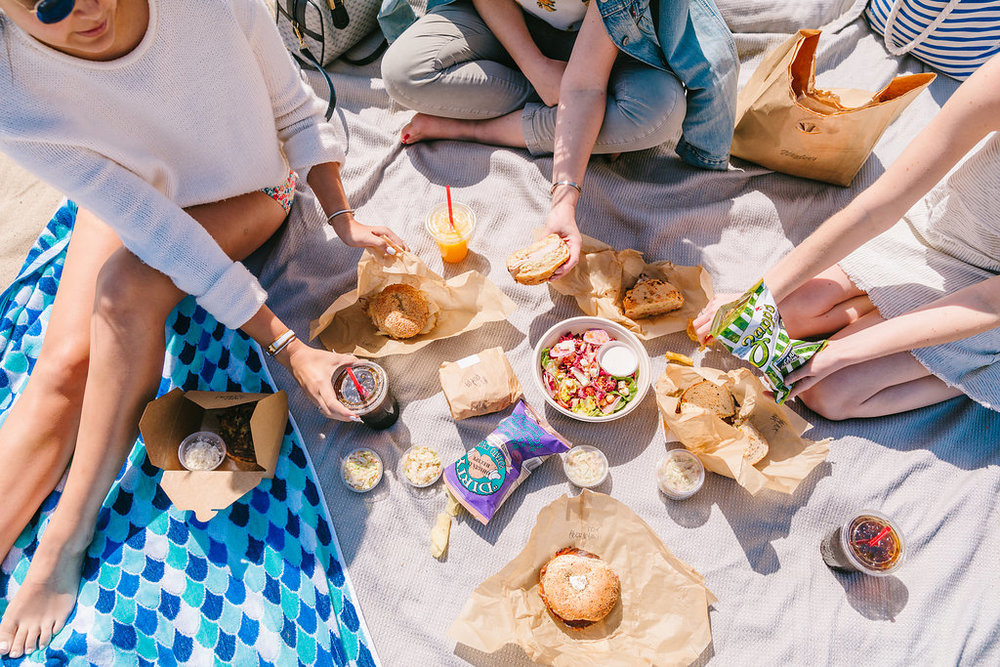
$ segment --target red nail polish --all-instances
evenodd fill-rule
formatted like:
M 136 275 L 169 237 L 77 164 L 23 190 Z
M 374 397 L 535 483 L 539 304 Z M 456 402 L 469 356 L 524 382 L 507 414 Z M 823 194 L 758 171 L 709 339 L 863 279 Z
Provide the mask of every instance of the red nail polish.
M 404 134 L 402 139 L 403 143 L 407 143 L 408 140 L 410 136 L 409 134 Z

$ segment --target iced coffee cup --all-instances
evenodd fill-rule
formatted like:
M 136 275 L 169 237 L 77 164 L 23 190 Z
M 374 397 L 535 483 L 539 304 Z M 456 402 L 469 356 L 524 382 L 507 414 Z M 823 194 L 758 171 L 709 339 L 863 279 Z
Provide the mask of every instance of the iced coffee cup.
M 399 416 L 398 405 L 390 389 L 386 372 L 380 365 L 369 361 L 361 361 L 339 370 L 334 377 L 334 387 L 337 399 L 360 418 L 364 424 L 374 429 L 384 429 L 393 425 Z
M 904 540 L 896 524 L 884 516 L 874 511 L 864 510 L 836 528 L 822 540 L 820 550 L 825 563 L 832 569 L 849 572 L 859 571 L 872 576 L 886 576 L 898 568 L 902 563 L 904 556 Z
M 450 263 L 456 263 L 462 261 L 468 253 L 468 243 L 476 224 L 476 215 L 470 207 L 456 202 L 452 204 L 452 219 L 449 218 L 449 208 L 446 202 L 434 208 L 428 215 L 426 222 L 426 228 L 437 244 L 443 260 Z

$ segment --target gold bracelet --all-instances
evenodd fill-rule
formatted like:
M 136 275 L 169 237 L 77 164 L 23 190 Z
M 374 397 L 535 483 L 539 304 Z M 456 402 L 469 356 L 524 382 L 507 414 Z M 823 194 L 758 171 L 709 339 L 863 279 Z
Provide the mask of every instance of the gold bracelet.
M 350 208 L 339 210 L 335 212 L 327 217 L 327 224 L 332 224 L 332 219 L 340 215 L 348 213 L 353 214 L 356 209 Z
M 288 329 L 274 340 L 265 350 L 268 355 L 273 358 L 298 336 L 290 329 Z
M 550 196 L 553 195 L 556 189 L 561 186 L 568 186 L 576 189 L 578 193 L 582 195 L 582 189 L 581 185 L 575 182 L 568 180 L 562 180 L 557 182 L 553 183 L 550 190 Z

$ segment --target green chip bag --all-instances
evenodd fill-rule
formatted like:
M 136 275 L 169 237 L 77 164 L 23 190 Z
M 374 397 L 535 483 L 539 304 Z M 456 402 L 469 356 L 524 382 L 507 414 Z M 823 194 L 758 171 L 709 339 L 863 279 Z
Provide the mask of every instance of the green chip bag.
M 773 295 L 762 280 L 739 299 L 723 306 L 718 310 L 713 320 L 710 332 L 711 338 L 723 345 L 733 354 L 760 369 L 773 389 L 777 403 L 783 403 L 792 388 L 785 382 L 788 376 L 826 346 L 827 341 L 804 341 L 790 338 L 781 321 Z

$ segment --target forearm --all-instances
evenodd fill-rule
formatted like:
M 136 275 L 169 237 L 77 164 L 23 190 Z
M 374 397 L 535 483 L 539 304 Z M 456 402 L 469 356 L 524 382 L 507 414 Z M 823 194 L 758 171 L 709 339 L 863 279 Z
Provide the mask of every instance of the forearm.
M 530 79 L 538 66 L 548 60 L 542 53 L 530 35 L 522 10 L 513 0 L 473 0 L 475 8 L 489 29 L 505 48 L 520 70 Z
M 350 227 L 355 224 L 353 212 L 349 212 L 350 208 L 347 195 L 340 176 L 340 164 L 336 162 L 329 162 L 314 166 L 310 171 L 307 180 L 326 214 L 330 216 L 342 211 L 346 211 L 329 220 L 335 231 L 341 239 L 345 238 Z
M 588 162 L 604 120 L 608 83 L 618 50 L 607 33 L 595 2 L 590 4 L 561 83 L 554 144 L 553 182 L 568 180 L 577 183 L 582 183 Z
M 900 352 L 961 340 L 1000 326 L 1000 275 L 962 289 L 922 307 L 861 330 L 830 341 L 840 349 L 848 364 L 886 356 Z
M 834 215 L 796 248 L 765 274 L 765 280 L 777 299 L 782 299 L 811 278 L 838 262 L 859 246 L 891 227 L 988 133 L 998 128 L 996 107 L 1000 102 L 1000 59 L 985 66 L 956 91 L 942 109 L 889 167 L 881 177 L 839 213 Z

